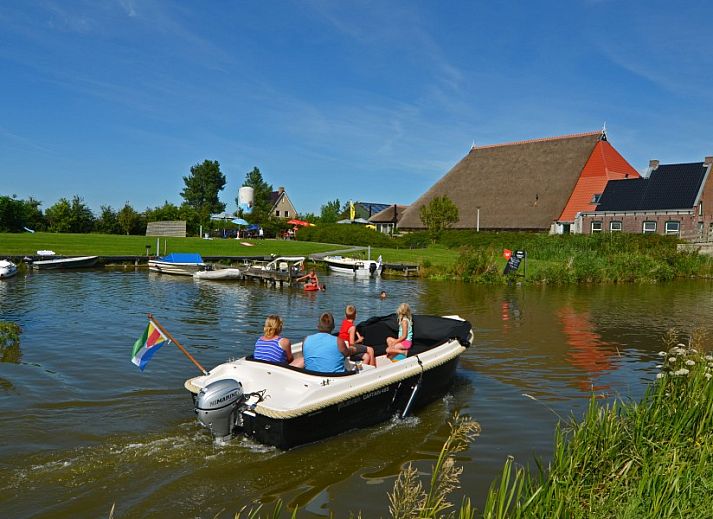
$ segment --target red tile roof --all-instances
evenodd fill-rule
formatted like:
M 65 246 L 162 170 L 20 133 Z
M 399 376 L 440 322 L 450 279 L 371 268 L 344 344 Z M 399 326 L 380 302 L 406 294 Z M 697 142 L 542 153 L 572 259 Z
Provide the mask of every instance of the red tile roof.
M 639 174 L 613 147 L 608 141 L 600 140 L 596 145 L 584 167 L 572 193 L 558 221 L 563 222 L 573 222 L 578 212 L 592 211 L 596 210 L 596 204 L 592 203 L 594 195 L 603 193 L 608 181 L 629 178 L 640 178 Z

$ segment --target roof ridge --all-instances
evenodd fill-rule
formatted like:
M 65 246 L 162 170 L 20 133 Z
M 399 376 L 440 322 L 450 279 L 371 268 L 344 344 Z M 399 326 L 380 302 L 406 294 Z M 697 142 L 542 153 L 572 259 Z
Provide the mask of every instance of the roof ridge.
M 525 140 L 508 142 L 506 143 L 493 144 L 482 146 L 473 146 L 470 150 L 476 150 L 507 146 L 526 144 L 532 143 L 543 142 L 567 139 L 597 135 L 601 135 L 601 129 L 596 131 L 578 133 L 552 137 L 548 137 Z

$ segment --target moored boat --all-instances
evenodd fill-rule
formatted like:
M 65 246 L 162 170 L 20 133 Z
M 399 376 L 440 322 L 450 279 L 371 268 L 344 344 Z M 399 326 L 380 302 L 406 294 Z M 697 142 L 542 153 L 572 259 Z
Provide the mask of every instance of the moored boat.
M 229 440 L 234 434 L 242 434 L 259 442 L 285 449 L 319 440 L 348 430 L 377 424 L 397 415 L 403 416 L 444 395 L 451 387 L 460 354 L 472 343 L 471 323 L 456 316 L 443 317 L 420 315 L 414 316 L 413 345 L 406 360 L 394 362 L 385 357 L 386 337 L 399 335 L 396 314 L 388 316 L 373 318 L 358 325 L 358 330 L 364 337 L 364 343 L 374 346 L 377 356 L 377 367 L 362 366 L 361 370 L 338 373 L 323 373 L 256 360 L 249 356 L 217 366 L 207 374 L 187 380 L 184 386 L 193 394 L 196 413 L 201 424 L 208 428 L 217 441 Z M 301 344 L 295 344 L 292 352 L 298 359 L 301 355 Z
M 82 257 L 72 257 L 56 258 L 45 260 L 38 260 L 31 263 L 32 267 L 39 270 L 56 269 L 91 268 L 98 262 L 99 256 L 84 256 Z
M 0 279 L 6 279 L 15 276 L 17 273 L 17 266 L 12 262 L 8 260 L 0 260 Z
M 220 269 L 198 271 L 193 274 L 194 279 L 205 280 L 223 281 L 226 280 L 235 280 L 242 279 L 243 276 L 241 270 L 236 268 L 218 268 Z
M 325 256 L 323 259 L 328 266 L 330 270 L 337 273 L 349 275 L 357 277 L 379 277 L 383 269 L 383 265 L 381 256 L 376 260 L 367 259 L 367 260 L 338 256 Z
M 209 266 L 204 262 L 201 255 L 197 253 L 172 253 L 165 256 L 149 260 L 148 264 L 151 271 L 168 274 L 192 276 L 194 273 L 205 270 L 208 270 Z

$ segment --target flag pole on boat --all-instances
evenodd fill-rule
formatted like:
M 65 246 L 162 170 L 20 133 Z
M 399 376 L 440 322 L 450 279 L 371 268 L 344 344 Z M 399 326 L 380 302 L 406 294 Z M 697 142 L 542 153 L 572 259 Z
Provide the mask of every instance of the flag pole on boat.
M 201 372 L 205 375 L 209 374 L 205 369 L 184 347 L 155 319 L 151 313 L 147 314 L 149 320 L 170 340 L 174 343 L 191 362 L 200 369 Z

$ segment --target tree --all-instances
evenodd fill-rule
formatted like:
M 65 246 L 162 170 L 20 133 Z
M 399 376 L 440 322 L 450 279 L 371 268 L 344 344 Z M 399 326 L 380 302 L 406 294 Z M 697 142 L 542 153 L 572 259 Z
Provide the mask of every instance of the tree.
M 328 202 L 321 206 L 320 220 L 324 223 L 335 223 L 339 219 L 342 212 L 341 204 L 339 199 L 337 199 Z
M 57 202 L 46 210 L 46 217 L 48 221 L 50 231 L 64 233 L 86 233 L 91 232 L 94 226 L 94 216 L 90 209 L 84 203 L 82 198 L 77 195 L 75 195 L 70 203 L 66 198 L 62 198 Z
M 201 223 L 208 223 L 211 213 L 216 213 L 224 211 L 226 205 L 220 201 L 218 196 L 220 191 L 224 189 L 226 181 L 225 175 L 220 170 L 220 166 L 218 161 L 204 160 L 203 164 L 197 164 L 191 167 L 191 172 L 189 176 L 183 178 L 185 186 L 181 194 L 187 204 L 191 206 L 197 213 Z
M 117 217 L 118 225 L 122 233 L 128 235 L 137 235 L 145 233 L 145 221 L 139 213 L 127 202 L 126 202 L 123 208 L 117 212 Z
M 167 221 L 182 220 L 180 208 L 175 205 L 165 200 L 163 206 L 158 206 L 154 209 L 148 208 L 144 212 L 147 222 L 161 221 Z
M 40 210 L 41 202 L 30 196 L 26 201 L 23 201 L 24 208 L 23 213 L 23 225 L 31 229 L 41 231 L 46 230 L 46 221 L 41 209 Z
M 107 234 L 120 234 L 120 229 L 116 211 L 115 212 L 111 206 L 103 205 L 100 208 L 100 214 L 95 223 L 95 230 L 100 233 Z
M 258 167 L 254 167 L 251 171 L 247 173 L 244 181 L 243 186 L 252 187 L 254 191 L 254 201 L 250 220 L 254 222 L 262 222 L 269 217 L 272 207 L 272 197 L 273 187 L 264 180 Z M 236 205 L 239 205 L 239 197 L 236 197 Z M 244 216 L 240 211 L 239 216 Z
M 22 201 L 15 198 L 15 194 L 13 197 L 5 196 L 0 196 L 0 232 L 18 232 L 22 230 L 23 224 L 23 214 L 24 206 Z
M 421 221 L 427 228 L 434 242 L 437 240 L 443 230 L 449 228 L 459 220 L 459 213 L 458 208 L 452 200 L 446 195 L 433 198 L 428 204 L 421 207 L 419 212 Z

